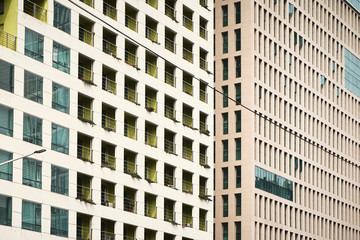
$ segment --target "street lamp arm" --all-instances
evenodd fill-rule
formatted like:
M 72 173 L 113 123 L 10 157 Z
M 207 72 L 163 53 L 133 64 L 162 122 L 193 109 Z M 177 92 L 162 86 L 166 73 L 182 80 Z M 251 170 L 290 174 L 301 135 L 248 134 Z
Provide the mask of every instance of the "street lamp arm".
M 24 156 L 19 157 L 15 159 L 13 159 L 0 163 L 0 166 L 2 166 L 9 163 L 19 160 L 23 158 L 28 157 L 34 154 L 42 153 L 46 151 L 46 149 L 39 149 L 41 150 L 37 150 L 32 153 L 29 154 Z

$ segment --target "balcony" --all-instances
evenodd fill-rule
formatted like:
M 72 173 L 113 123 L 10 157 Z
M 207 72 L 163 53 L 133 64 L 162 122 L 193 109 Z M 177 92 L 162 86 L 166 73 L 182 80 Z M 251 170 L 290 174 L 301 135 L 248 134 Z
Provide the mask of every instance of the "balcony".
M 170 131 L 165 129 L 164 138 L 164 148 L 165 152 L 173 154 L 176 154 L 176 146 L 174 141 L 175 135 L 176 134 Z
M 166 27 L 165 28 L 165 49 L 166 49 L 173 53 L 176 53 L 176 47 L 175 42 L 176 32 L 173 31 Z
M 175 220 L 177 219 L 175 217 L 176 215 L 174 210 L 174 206 L 175 202 L 171 200 L 165 199 L 164 202 L 164 221 L 166 221 L 175 224 Z
M 193 11 L 188 8 L 184 6 L 183 7 L 183 26 L 190 30 L 191 31 L 193 31 L 193 21 L 192 19 L 193 15 Z
M 205 59 L 200 57 L 199 60 L 199 64 L 201 69 L 205 71 L 208 71 L 208 63 Z
M 155 218 L 157 217 L 156 197 L 156 196 L 151 194 L 145 193 L 145 209 L 144 215 L 148 217 Z
M 207 231 L 207 223 L 206 219 L 207 211 L 202 209 L 200 209 L 199 212 L 200 212 L 199 215 L 200 216 L 199 221 L 199 230 L 203 231 Z
M 208 8 L 208 5 L 207 0 L 200 0 L 200 5 L 205 8 Z
M 153 147 L 157 147 L 157 137 L 156 132 L 157 126 L 151 123 L 147 122 L 145 124 L 145 144 Z
M 94 81 L 93 74 L 92 70 L 93 60 L 81 54 L 79 54 L 78 65 L 78 79 L 82 80 L 84 83 L 92 85 L 95 85 L 93 81 Z
M 184 214 L 184 209 L 183 207 L 182 222 L 182 226 L 184 227 L 188 227 L 192 228 L 193 226 L 193 218 L 191 214 L 190 215 L 191 211 L 190 213 L 185 213 L 189 211 L 185 211 L 185 212 Z
M 103 3 L 103 14 L 111 18 L 116 21 L 117 19 L 117 13 L 116 4 L 116 0 L 104 0 Z
M 200 18 L 199 33 L 200 37 L 206 40 L 208 39 L 208 33 L 206 29 L 207 27 L 207 20 L 201 17 Z
M 83 214 L 77 213 L 76 232 L 76 239 L 79 240 L 91 240 L 92 238 L 91 220 L 91 216 Z
M 47 8 L 47 1 L 43 0 L 38 0 L 33 2 L 28 0 L 25 0 L 24 3 L 24 12 L 37 19 L 43 22 L 47 23 L 47 12 L 48 12 L 46 8 Z
M 124 136 L 135 140 L 137 139 L 136 119 L 137 118 L 127 114 L 125 115 L 124 126 Z
M 116 165 L 115 164 L 115 145 L 110 144 L 103 141 L 102 140 L 101 162 L 101 167 L 105 167 L 115 170 Z
M 93 46 L 94 34 L 93 30 L 94 22 L 93 22 L 86 18 L 80 15 L 79 18 L 79 40 L 91 46 Z
M 124 239 L 122 240 L 137 240 L 136 235 L 136 226 L 131 225 L 127 224 L 124 224 L 123 233 L 124 231 Z
M 207 88 L 207 84 L 203 82 L 200 82 L 199 97 L 199 99 L 205 103 L 209 102 L 208 101 L 208 95 L 206 90 Z
M 146 157 L 145 160 L 145 180 L 146 180 L 150 183 L 156 183 L 157 181 L 156 161 L 156 160 L 151 159 Z
M 164 185 L 171 188 L 175 189 L 176 185 L 176 181 L 174 174 L 175 168 L 167 164 L 165 164 L 164 169 Z
M 193 79 L 192 75 L 191 75 L 187 73 L 183 72 L 183 92 L 184 92 L 192 96 L 193 94 Z
M 183 147 L 182 152 L 183 152 L 182 156 L 185 160 L 186 159 L 190 161 L 193 161 L 193 157 L 192 144 L 192 140 L 188 139 L 184 137 L 183 140 Z
M 91 0 L 80 0 L 80 2 L 82 2 L 87 5 L 91 7 L 93 7 L 93 1 Z
M 84 201 L 88 203 L 93 203 L 92 197 L 91 180 L 92 180 L 91 177 L 83 174 L 78 173 L 77 180 L 77 196 L 76 198 L 82 201 Z
M 137 104 L 137 94 L 136 90 L 137 82 L 133 80 L 128 77 L 125 77 L 124 97 L 127 100 L 136 104 Z
M 208 125 L 206 123 L 207 119 L 207 115 L 204 113 L 200 112 L 200 119 L 199 123 L 200 133 L 207 135 L 211 134 L 210 133 L 208 129 Z
M 115 193 L 114 195 L 115 188 L 115 184 L 102 180 L 101 183 L 101 205 L 110 207 L 115 208 Z
M 84 122 L 91 123 L 89 124 L 94 124 L 93 119 L 92 102 L 93 100 L 88 97 L 84 95 L 80 95 L 79 93 L 78 98 L 78 119 Z
M 156 0 L 146 0 L 146 3 L 152 7 L 156 9 L 158 8 L 158 1 Z
M 17 37 L 10 34 L 0 29 L 0 45 L 10 49 L 14 51 L 16 51 L 17 39 Z
M 165 83 L 169 84 L 171 86 L 175 87 L 176 83 L 176 79 L 174 75 L 175 73 L 175 66 L 174 66 L 171 64 L 167 62 L 165 62 Z
M 86 135 L 79 133 L 78 134 L 78 139 L 77 154 L 77 158 L 83 160 L 83 161 L 93 163 L 92 158 L 92 151 L 91 146 L 92 138 Z
M 183 105 L 183 125 L 188 127 L 193 128 L 193 119 L 192 115 L 193 109 L 190 107 L 186 105 Z
M 193 63 L 193 55 L 192 51 L 189 50 L 185 48 L 183 48 L 183 59 L 187 60 L 188 62 Z
M 124 173 L 131 175 L 133 177 L 140 178 L 140 177 L 137 173 L 136 157 L 136 153 L 126 150 L 124 152 Z
M 135 213 L 136 213 L 136 201 L 134 199 L 124 198 L 124 211 Z
M 116 109 L 108 105 L 104 104 L 102 104 L 102 128 L 103 128 L 108 131 L 111 131 L 116 132 L 116 126 L 115 113 Z
M 110 220 L 104 219 L 102 217 L 101 222 L 101 240 L 115 240 L 115 236 L 114 232 L 115 222 Z
M 210 168 L 210 166 L 208 164 L 208 157 L 204 154 L 199 153 L 199 164 L 204 167 L 206 168 Z
M 175 1 L 176 2 L 177 1 L 173 0 L 165 0 L 165 15 L 172 19 L 172 20 L 176 21 Z
M 125 63 L 129 64 L 129 65 L 134 67 L 138 69 L 138 59 L 136 55 L 137 47 L 137 46 L 133 44 L 126 40 L 125 43 Z
M 154 55 L 148 52 L 146 52 L 145 72 L 149 75 L 155 78 L 157 78 L 157 57 Z
M 116 95 L 116 80 L 115 82 L 116 76 L 116 71 L 113 70 L 103 65 L 102 70 L 102 89 L 111 93 L 115 95 Z
M 103 47 L 102 51 L 105 53 L 110 55 L 114 57 L 117 57 L 117 50 L 116 41 L 117 35 L 114 33 L 104 28 L 103 31 Z
M 129 5 L 130 4 L 126 4 L 125 9 L 125 26 L 130 29 L 136 32 L 137 32 L 138 27 L 137 16 L 138 10 L 137 10 Z

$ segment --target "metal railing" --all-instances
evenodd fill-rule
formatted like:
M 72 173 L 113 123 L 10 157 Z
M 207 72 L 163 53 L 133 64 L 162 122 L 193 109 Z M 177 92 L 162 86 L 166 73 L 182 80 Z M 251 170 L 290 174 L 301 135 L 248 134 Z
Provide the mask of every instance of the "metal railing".
M 137 20 L 134 18 L 126 14 L 125 15 L 125 26 L 134 31 L 137 32 L 138 24 Z
M 184 59 L 192 63 L 193 63 L 193 53 L 187 49 L 185 48 L 183 48 L 183 59 Z
M 205 91 L 201 89 L 200 88 L 199 95 L 199 99 L 204 102 L 207 103 L 208 99 L 207 101 L 207 95 L 206 91 Z
M 157 172 L 155 168 L 147 167 L 145 167 L 145 179 L 152 182 L 156 183 L 157 181 Z
M 135 213 L 136 213 L 136 206 L 137 204 L 135 200 L 134 199 L 124 198 L 124 211 Z
M 124 88 L 125 93 L 124 95 L 125 99 L 135 103 L 137 103 L 137 95 L 136 91 L 127 87 Z
M 157 214 L 157 208 L 155 204 L 151 204 L 145 203 L 145 210 L 144 212 L 145 216 L 149 217 L 156 218 Z
M 44 8 L 40 6 L 35 3 L 28 0 L 25 0 L 24 3 L 24 12 L 34 17 L 35 18 L 39 19 L 40 21 L 47 22 L 47 9 Z
M 110 5 L 104 1 L 103 2 L 103 14 L 115 20 L 117 20 L 117 12 L 116 8 Z
M 103 76 L 102 79 L 102 89 L 107 91 L 115 95 L 116 95 L 116 82 L 113 80 Z
M 169 73 L 170 72 L 165 71 L 165 83 L 166 83 L 172 86 L 175 86 L 176 80 L 173 74 Z
M 110 207 L 115 208 L 115 195 L 111 193 L 104 191 L 102 191 L 101 194 L 101 203 L 102 205 Z
M 187 159 L 188 160 L 193 161 L 193 153 L 192 149 L 188 148 L 184 146 L 183 147 L 183 158 Z
M 88 187 L 81 185 L 77 185 L 77 198 L 83 201 L 92 201 L 92 189 Z
M 149 27 L 146 27 L 146 38 L 152 41 L 153 42 L 157 42 L 158 40 L 158 36 L 157 31 Z
M 115 132 L 116 130 L 116 120 L 106 115 L 102 115 L 102 127 L 105 129 Z
M 78 158 L 84 161 L 92 162 L 92 149 L 79 144 L 77 147 L 77 158 Z
M 128 161 L 124 160 L 124 172 L 128 174 L 137 173 L 137 164 L 136 166 L 135 162 Z
M 174 8 L 175 7 L 170 6 L 167 4 L 165 4 L 165 15 L 169 17 L 173 20 L 176 20 L 176 12 Z
M 112 56 L 116 57 L 117 55 L 117 49 L 116 45 L 104 39 L 103 40 L 103 52 Z
M 208 33 L 206 29 L 204 27 L 200 26 L 199 29 L 199 33 L 200 37 L 201 37 L 206 40 L 208 39 Z
M 146 3 L 156 9 L 158 8 L 158 1 L 156 0 L 146 0 Z
M 208 127 L 206 123 L 200 121 L 199 126 L 200 124 L 200 128 L 198 129 L 200 129 L 200 133 L 209 134 Z
M 193 217 L 190 215 L 184 214 L 183 212 L 182 217 L 182 223 L 183 227 L 191 227 L 192 229 L 193 225 Z
M 192 182 L 191 182 L 184 180 L 182 182 L 182 191 L 187 193 L 191 193 L 192 195 L 193 191 L 193 186 Z
M 191 116 L 184 114 L 183 115 L 183 125 L 190 127 L 193 127 L 193 118 Z
M 207 8 L 208 7 L 207 0 L 200 0 L 200 5 L 203 7 Z
M 145 63 L 145 72 L 151 76 L 155 78 L 157 78 L 157 66 L 154 64 L 151 63 L 147 61 Z
M 175 188 L 176 186 L 175 176 L 167 174 L 164 174 L 164 185 L 172 188 Z
M 183 92 L 184 92 L 190 95 L 193 95 L 193 88 L 192 84 L 189 83 L 185 81 L 183 81 Z
M 101 231 L 101 240 L 115 240 L 115 234 L 113 232 Z
M 83 121 L 92 122 L 93 118 L 93 112 L 92 110 L 81 105 L 78 105 L 78 118 Z
M 93 7 L 93 1 L 91 0 L 79 0 L 82 2 L 91 7 Z
M 107 167 L 115 170 L 115 156 L 105 153 L 102 153 L 101 156 L 101 166 L 103 167 Z
M 175 113 L 176 115 L 174 108 L 169 106 L 165 105 L 165 117 L 169 118 L 173 120 L 175 119 Z
M 208 157 L 204 154 L 199 153 L 199 163 L 201 166 L 205 166 L 208 165 Z
M 170 141 L 165 139 L 164 142 L 164 148 L 165 152 L 173 154 L 175 154 L 176 145 L 175 145 L 174 141 Z
M 83 80 L 81 81 L 89 82 L 93 83 L 93 74 L 91 70 L 79 65 L 78 68 L 78 79 Z
M 175 212 L 172 210 L 164 209 L 164 220 L 170 222 L 175 222 Z
M 146 96 L 145 99 L 145 107 L 150 111 L 157 112 L 157 101 L 154 99 Z
M 148 133 L 150 132 L 145 132 L 145 144 L 148 145 L 152 146 L 153 147 L 157 147 L 157 136 L 154 134 Z
M 12 35 L 8 33 L 3 31 L 4 30 L 0 30 L 0 45 L 10 49 L 16 51 L 16 47 L 17 37 Z
M 199 230 L 203 231 L 207 231 L 207 221 L 204 219 L 199 219 Z
M 135 238 L 135 236 L 128 236 L 124 235 L 123 240 L 137 240 L 139 239 Z M 134 233 L 134 235 L 135 235 L 135 234 Z
M 209 70 L 208 69 L 208 64 L 206 60 L 200 57 L 199 62 L 201 70 L 202 69 L 205 71 Z
M 206 187 L 204 186 L 200 186 L 199 189 L 199 196 L 206 197 L 204 196 L 208 196 L 208 191 Z
M 169 50 L 171 52 L 175 53 L 176 51 L 175 42 L 169 38 L 165 37 L 165 49 Z
M 137 61 L 138 59 L 135 54 L 129 52 L 125 50 L 125 63 L 126 63 L 132 66 L 137 67 L 138 61 Z
M 193 31 L 193 23 L 192 19 L 191 19 L 184 15 L 183 18 L 183 26 L 192 31 Z
M 94 34 L 93 32 L 88 30 L 81 27 L 79 27 L 79 40 L 80 40 L 92 46 L 93 46 L 93 38 Z
M 136 140 L 137 138 L 137 129 L 133 126 L 125 123 L 124 126 L 124 136 L 125 136 L 132 139 Z
M 76 234 L 76 240 L 91 240 L 92 238 L 92 229 L 88 228 L 90 227 L 86 227 L 79 225 L 77 225 Z

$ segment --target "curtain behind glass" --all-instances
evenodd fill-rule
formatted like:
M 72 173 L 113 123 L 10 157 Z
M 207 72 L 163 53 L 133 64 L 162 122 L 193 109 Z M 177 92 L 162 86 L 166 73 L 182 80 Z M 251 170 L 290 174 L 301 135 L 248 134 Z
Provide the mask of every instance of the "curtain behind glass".
M 4 134 L 12 137 L 13 135 L 13 109 L 0 105 L 0 134 Z
M 53 67 L 54 67 L 64 72 L 69 73 L 70 71 L 70 49 L 58 43 L 54 42 L 53 43 Z
M 56 2 L 54 2 L 54 27 L 55 27 L 69 34 L 70 34 L 71 26 L 71 10 L 60 4 Z
M 68 195 L 68 173 L 69 175 L 68 169 L 63 168 L 55 166 L 52 166 L 52 179 L 51 177 L 52 192 L 60 193 L 61 194 Z
M 67 237 L 68 235 L 68 211 L 52 207 L 51 210 L 51 234 L 61 236 Z
M 24 97 L 31 100 L 39 103 L 42 104 L 43 98 L 42 89 L 43 91 L 43 78 L 37 75 L 27 71 L 25 71 L 24 76 Z
M 34 231 L 36 231 L 40 232 L 41 230 L 41 205 L 36 203 L 28 202 L 23 200 L 22 205 L 22 228 Z
M 55 124 L 52 124 L 52 150 L 55 150 L 63 153 L 68 154 L 69 150 L 69 129 L 59 126 Z
M 11 225 L 12 213 L 12 199 L 13 198 L 1 195 L 0 196 L 0 225 L 6 225 L 10 226 Z
M 12 169 L 13 163 L 11 162 L 2 166 L 0 166 L 0 179 L 4 179 L 7 180 L 12 181 Z M 13 154 L 12 153 L 0 150 L 0 163 L 4 162 L 13 158 Z
M 23 184 L 41 189 L 42 185 L 42 166 L 41 162 L 33 159 L 25 158 L 24 157 L 23 164 Z
M 69 113 L 69 89 L 65 87 L 55 83 L 53 83 L 52 102 L 53 102 L 52 106 L 53 108 L 66 113 Z
M 44 37 L 41 35 L 31 30 L 26 28 L 25 33 L 25 55 L 35 59 L 39 61 L 43 62 L 43 45 Z
M 14 66 L 11 64 L 0 59 L 0 89 L 7 90 L 5 91 L 13 92 L 14 78 Z
M 28 142 L 33 143 L 37 145 L 42 146 L 42 119 L 37 118 L 28 114 L 25 114 L 24 112 L 23 129 L 23 140 Z

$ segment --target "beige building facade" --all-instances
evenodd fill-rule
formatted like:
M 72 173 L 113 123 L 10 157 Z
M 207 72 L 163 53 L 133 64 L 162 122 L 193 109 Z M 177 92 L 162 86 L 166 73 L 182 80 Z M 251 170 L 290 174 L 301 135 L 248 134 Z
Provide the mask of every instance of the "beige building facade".
M 214 63 L 215 75 L 214 86 L 226 95 L 215 94 L 214 138 L 215 162 L 214 178 L 214 239 L 219 240 L 235 239 L 260 240 L 360 239 L 360 58 L 360 2 L 355 0 L 263 0 L 233 1 L 214 1 L 215 30 Z

